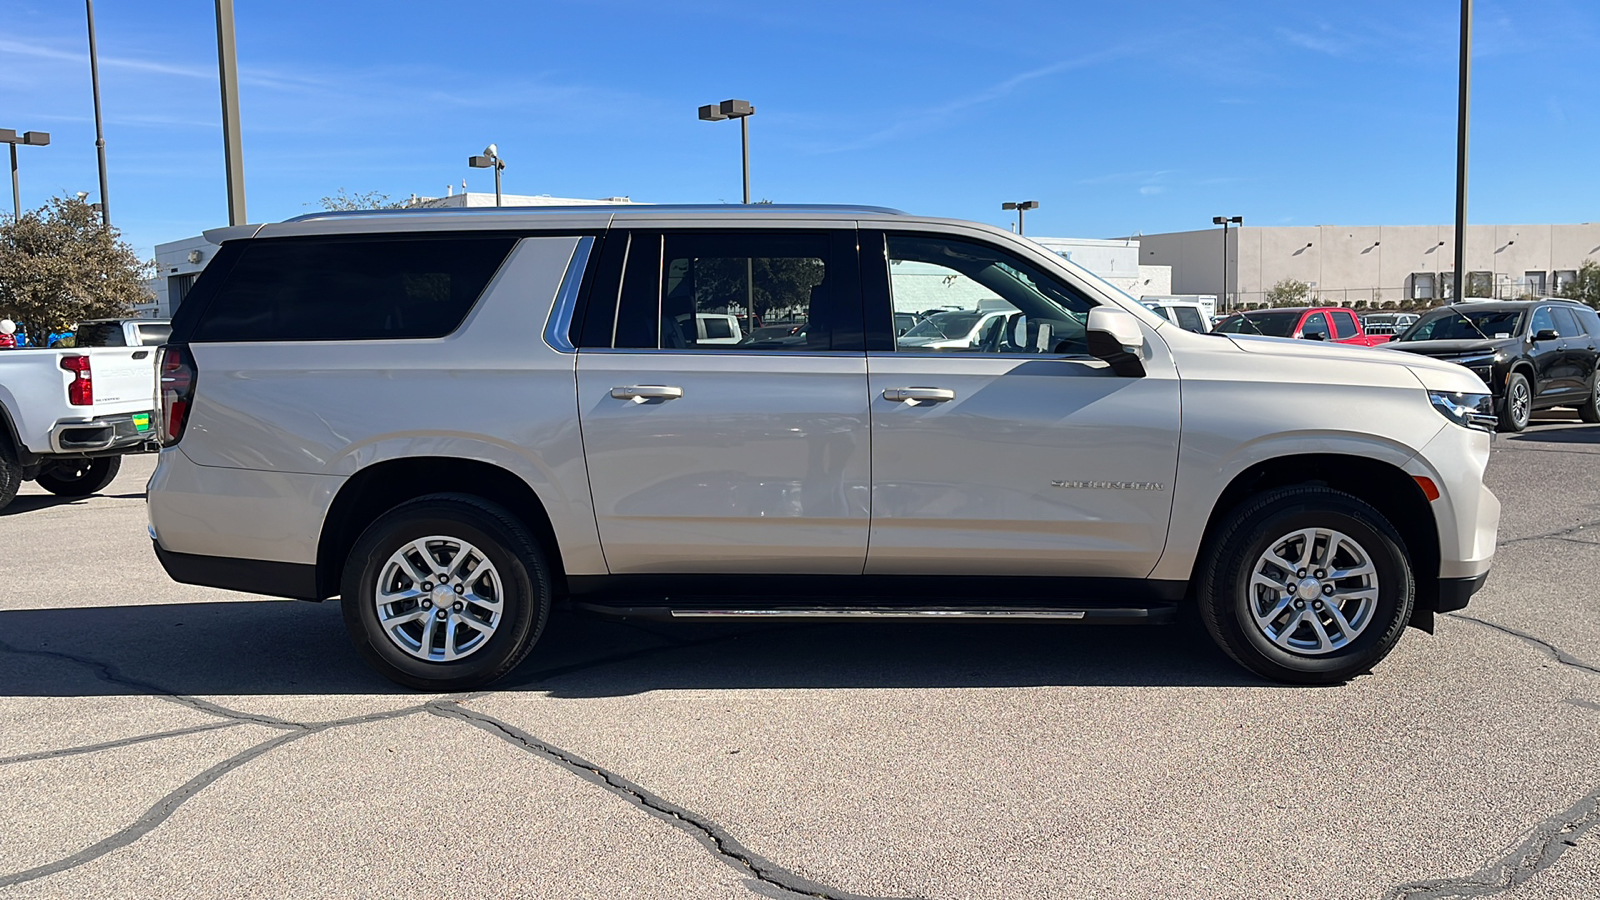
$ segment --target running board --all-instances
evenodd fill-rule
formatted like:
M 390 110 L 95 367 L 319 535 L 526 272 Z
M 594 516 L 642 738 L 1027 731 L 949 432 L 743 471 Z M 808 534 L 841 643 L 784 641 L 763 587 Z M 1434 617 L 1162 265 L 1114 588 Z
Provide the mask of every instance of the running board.
M 825 620 L 899 619 L 1021 621 L 1070 621 L 1091 624 L 1164 624 L 1175 619 L 1176 607 L 1167 603 L 1145 607 L 922 607 L 900 606 L 802 606 L 767 608 L 745 607 L 649 607 L 578 603 L 578 609 L 610 616 L 670 619 Z

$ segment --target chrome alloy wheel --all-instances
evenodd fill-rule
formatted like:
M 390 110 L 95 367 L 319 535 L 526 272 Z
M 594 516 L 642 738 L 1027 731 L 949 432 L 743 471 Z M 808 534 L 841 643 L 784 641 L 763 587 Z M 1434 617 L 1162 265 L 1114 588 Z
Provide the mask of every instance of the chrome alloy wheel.
M 1328 654 L 1348 646 L 1371 624 L 1379 597 L 1377 572 L 1369 553 L 1351 537 L 1327 528 L 1301 529 L 1275 540 L 1257 560 L 1248 589 L 1249 611 L 1261 633 L 1276 646 L 1293 653 L 1310 656 Z
M 1531 393 L 1526 381 L 1522 380 L 1514 380 L 1511 386 L 1511 392 L 1508 400 L 1512 421 L 1521 425 L 1528 422 L 1531 416 Z
M 379 625 L 394 644 L 413 657 L 431 662 L 449 662 L 463 658 L 482 648 L 494 634 L 502 616 L 503 592 L 501 578 L 493 563 L 471 543 L 450 536 L 429 536 L 413 540 L 394 552 L 382 568 L 374 596 Z

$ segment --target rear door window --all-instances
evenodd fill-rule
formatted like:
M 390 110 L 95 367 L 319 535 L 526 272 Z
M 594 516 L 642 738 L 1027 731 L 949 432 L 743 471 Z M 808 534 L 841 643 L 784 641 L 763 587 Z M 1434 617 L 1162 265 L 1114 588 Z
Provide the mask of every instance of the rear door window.
M 1318 312 L 1307 317 L 1301 329 L 1302 337 L 1308 337 L 1314 334 L 1320 335 L 1326 341 L 1329 337 L 1329 329 L 1325 314 Z
M 458 328 L 516 242 L 515 236 L 448 236 L 261 239 L 247 242 L 225 281 L 205 305 L 191 339 L 204 342 L 329 341 L 444 337 Z
M 1571 310 L 1559 307 L 1552 307 L 1551 311 L 1554 317 L 1558 334 L 1563 338 L 1575 337 L 1584 333 L 1584 329 L 1580 326 L 1576 318 Z
M 1356 337 L 1358 330 L 1353 314 L 1341 311 L 1335 311 L 1330 314 L 1333 322 L 1336 339 L 1347 339 Z
M 1173 309 L 1177 322 L 1183 329 L 1194 332 L 1203 332 L 1205 328 L 1199 311 L 1189 307 L 1177 307 Z

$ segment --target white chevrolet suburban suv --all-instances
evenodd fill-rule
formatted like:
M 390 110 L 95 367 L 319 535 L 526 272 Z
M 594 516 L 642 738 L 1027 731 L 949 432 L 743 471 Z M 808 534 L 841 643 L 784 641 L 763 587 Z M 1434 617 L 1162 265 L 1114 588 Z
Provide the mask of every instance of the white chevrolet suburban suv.
M 1489 395 L 1471 371 L 1423 357 L 1291 340 L 1191 333 L 1164 321 L 1083 269 L 1003 230 L 873 208 L 755 206 L 341 212 L 213 232 L 221 247 L 179 311 L 160 363 L 161 460 L 148 488 L 151 533 L 159 559 L 177 581 L 311 600 L 339 597 L 357 651 L 387 677 L 414 688 L 455 690 L 485 684 L 509 672 L 533 649 L 553 605 L 628 616 L 1161 622 L 1191 607 L 1227 654 L 1259 675 L 1292 683 L 1335 683 L 1369 670 L 1411 625 L 1431 631 L 1434 613 L 1462 608 L 1488 576 L 1500 505 L 1482 483 L 1494 423 Z M 962 296 L 1016 309 L 979 344 L 945 349 L 896 347 L 893 313 L 898 270 L 942 269 Z M 681 324 L 702 315 L 805 320 L 804 341 L 709 343 Z

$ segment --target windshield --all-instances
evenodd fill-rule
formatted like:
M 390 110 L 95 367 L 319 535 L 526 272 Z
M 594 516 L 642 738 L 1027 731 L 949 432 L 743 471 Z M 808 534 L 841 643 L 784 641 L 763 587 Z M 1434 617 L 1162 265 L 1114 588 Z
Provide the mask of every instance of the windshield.
M 904 337 L 959 338 L 965 338 L 980 318 L 980 314 L 973 312 L 948 312 L 936 314 L 924 320 L 905 332 Z
M 1267 311 L 1231 315 L 1212 330 L 1219 333 L 1262 335 L 1274 337 L 1292 337 L 1294 328 L 1301 318 L 1301 311 L 1282 312 Z
M 1520 332 L 1523 310 L 1463 310 L 1447 308 L 1433 312 L 1422 318 L 1394 340 L 1401 342 L 1444 340 L 1474 340 L 1511 338 Z

